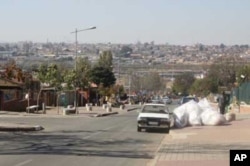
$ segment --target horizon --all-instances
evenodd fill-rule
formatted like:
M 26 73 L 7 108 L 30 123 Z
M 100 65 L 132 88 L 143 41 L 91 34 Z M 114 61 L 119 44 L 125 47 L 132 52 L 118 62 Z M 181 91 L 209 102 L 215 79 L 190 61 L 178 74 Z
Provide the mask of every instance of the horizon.
M 154 43 L 154 45 L 162 45 L 179 46 L 183 46 L 181 47 L 188 46 L 193 46 L 201 44 L 201 45 L 206 46 L 218 46 L 222 44 L 226 46 L 226 47 L 241 46 L 250 46 L 250 44 L 226 44 L 222 43 L 218 44 L 206 44 L 202 43 L 186 44 L 187 45 L 182 44 L 178 44 L 164 43 Z M 43 44 L 48 43 L 55 44 L 59 44 L 63 43 L 68 44 L 75 44 L 75 40 L 74 42 L 66 42 L 62 41 L 56 42 L 49 42 L 51 41 L 44 42 L 28 41 L 24 41 L 8 42 L 4 42 L 0 41 L 0 44 L 9 44 L 24 43 L 28 43 L 30 42 L 34 44 Z M 100 43 L 86 43 L 78 42 L 78 45 L 88 45 L 103 44 L 123 45 L 135 45 L 139 42 L 131 43 L 114 43 L 108 42 L 104 43 L 98 42 Z M 140 44 L 144 44 L 146 43 L 150 44 L 150 42 L 140 42 Z
M 39 0 L 35 1 L 29 0 L 4 0 L 0 7 L 1 20 L 0 43 L 32 42 L 37 43 L 45 43 L 48 41 L 52 43 L 75 43 L 75 35 L 70 33 L 76 29 L 81 30 L 95 25 L 96 29 L 78 33 L 78 42 L 94 44 L 102 43 L 123 44 L 149 43 L 153 41 L 157 45 L 167 44 L 172 45 L 193 45 L 197 44 L 210 45 L 250 45 L 250 23 L 248 20 L 250 1 L 246 0 L 237 1 L 231 0 L 206 0 L 202 1 L 196 0 L 191 0 L 187 1 L 181 0 L 158 0 L 154 1 L 148 0 L 128 0 L 124 1 L 108 0 L 75 0 L 71 1 L 63 0 Z

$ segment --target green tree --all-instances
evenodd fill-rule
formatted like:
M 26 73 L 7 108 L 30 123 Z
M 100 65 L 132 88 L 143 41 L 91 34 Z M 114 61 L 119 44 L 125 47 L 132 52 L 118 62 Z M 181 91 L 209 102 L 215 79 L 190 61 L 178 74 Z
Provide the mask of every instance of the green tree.
M 100 56 L 98 63 L 98 66 L 101 67 L 105 68 L 111 71 L 112 71 L 113 67 L 113 65 L 112 60 L 113 62 L 112 52 L 110 51 L 104 51 Z
M 216 80 L 211 80 L 213 79 L 207 77 L 203 79 L 196 79 L 190 88 L 190 91 L 188 91 L 192 94 L 194 94 L 198 96 L 207 96 L 210 92 L 215 93 L 218 91 L 218 86 Z
M 63 73 L 64 83 L 66 83 L 66 85 L 65 89 L 72 90 L 73 90 L 76 85 L 76 74 L 75 70 L 67 70 Z
M 47 82 L 46 77 L 48 65 L 46 64 L 41 64 L 36 72 L 38 73 L 38 78 L 42 83 L 46 83 Z
M 58 88 L 59 89 L 63 88 L 61 86 L 61 85 L 63 81 L 63 78 L 61 73 L 60 70 L 56 64 L 52 64 L 48 66 L 48 65 L 43 64 L 39 67 L 38 72 L 38 76 L 39 80 L 43 83 L 45 83 L 49 84 L 49 86 Z
M 97 66 L 93 68 L 88 72 L 89 80 L 99 86 L 100 85 L 102 84 L 104 88 L 105 87 L 109 87 L 115 84 L 116 79 L 113 72 L 109 69 L 104 67 Z
M 124 47 L 123 45 L 119 53 L 119 56 L 127 57 L 130 56 L 130 55 L 133 51 L 133 49 L 126 45 Z
M 239 85 L 243 83 L 244 82 L 246 82 L 250 81 L 250 65 L 246 65 L 246 66 L 241 67 L 237 72 L 236 76 L 237 82 Z
M 176 76 L 176 77 L 173 84 L 173 92 L 175 92 L 177 94 L 181 93 L 183 95 L 188 95 L 189 93 L 189 91 L 191 87 L 195 80 L 195 78 L 193 74 L 191 73 L 183 73 L 183 74 Z
M 77 62 L 76 81 L 77 79 L 76 86 L 79 87 L 83 87 L 81 88 L 89 87 L 89 85 L 90 81 L 89 83 L 88 73 L 91 69 L 91 63 L 87 57 L 83 58 L 79 58 Z
M 206 77 L 208 77 L 215 85 L 216 83 L 218 87 L 221 86 L 226 87 L 229 89 L 231 89 L 234 85 L 236 81 L 236 74 L 240 67 L 241 67 L 241 62 L 242 64 L 240 57 L 235 56 L 231 56 L 225 57 L 227 56 L 222 56 L 215 60 L 215 62 L 210 66 Z M 210 90 L 213 91 L 212 89 Z M 213 89 L 215 90 L 217 89 Z M 214 91 L 215 92 L 217 91 Z
M 151 91 L 155 91 L 162 90 L 164 87 L 164 83 L 162 79 L 160 77 L 158 73 L 154 72 L 151 72 L 147 74 L 141 79 L 141 83 L 139 83 L 139 85 L 140 85 L 142 89 Z M 134 84 L 133 81 L 132 84 Z M 138 85 L 138 83 L 136 84 Z
M 83 88 L 89 87 L 89 83 L 88 73 L 91 69 L 91 63 L 86 56 L 85 58 L 84 58 L 78 58 L 76 64 L 76 71 L 74 67 L 74 69 L 66 69 L 62 70 L 62 72 L 63 80 L 66 85 L 65 89 L 72 90 L 76 87 Z
M 112 60 L 113 62 L 112 52 L 110 51 L 104 51 L 104 52 L 100 54 L 100 57 L 97 64 L 87 72 L 87 77 L 89 78 L 89 82 L 95 83 L 98 87 L 99 93 L 100 94 L 104 96 L 110 96 L 113 92 L 115 88 L 112 88 L 116 81 L 116 79 L 113 72 L 112 73 L 113 67 L 113 65 Z

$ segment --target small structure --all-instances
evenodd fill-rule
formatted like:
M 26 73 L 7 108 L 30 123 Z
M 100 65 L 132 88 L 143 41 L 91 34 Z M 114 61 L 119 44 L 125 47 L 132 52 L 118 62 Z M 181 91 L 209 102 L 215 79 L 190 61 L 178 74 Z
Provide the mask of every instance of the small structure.
M 21 100 L 23 99 L 22 92 L 22 87 L 23 85 L 10 80 L 4 78 L 0 78 L 0 110 L 11 111 L 21 111 L 22 109 L 25 110 L 26 105 L 27 107 L 27 102 L 23 101 L 19 101 Z M 17 110 L 17 104 L 15 104 L 18 100 L 19 102 L 18 105 L 19 108 Z
M 32 105 L 40 105 L 36 103 L 35 97 L 37 88 L 39 88 L 39 86 L 35 86 L 38 84 L 38 81 L 32 81 L 32 83 L 34 86 L 29 93 L 28 98 L 25 98 L 25 94 L 27 95 L 27 93 L 25 93 L 25 85 L 23 82 L 20 82 L 2 77 L 1 79 L 0 77 L 0 110 L 11 111 L 17 111 L 19 112 L 28 110 L 26 108 Z
M 38 111 L 39 105 L 33 105 L 26 107 L 26 112 L 29 113 L 35 113 L 33 112 Z
M 71 105 L 68 105 L 67 108 L 63 108 L 63 115 L 74 114 L 76 113 L 76 108 Z

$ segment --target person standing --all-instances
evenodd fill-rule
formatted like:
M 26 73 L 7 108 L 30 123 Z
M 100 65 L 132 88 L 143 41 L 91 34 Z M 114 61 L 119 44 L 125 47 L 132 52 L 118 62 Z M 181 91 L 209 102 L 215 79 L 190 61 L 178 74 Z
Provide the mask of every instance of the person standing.
M 222 96 L 219 97 L 219 105 L 220 113 L 223 114 L 225 113 L 226 101 L 226 95 L 224 91 L 223 90 Z

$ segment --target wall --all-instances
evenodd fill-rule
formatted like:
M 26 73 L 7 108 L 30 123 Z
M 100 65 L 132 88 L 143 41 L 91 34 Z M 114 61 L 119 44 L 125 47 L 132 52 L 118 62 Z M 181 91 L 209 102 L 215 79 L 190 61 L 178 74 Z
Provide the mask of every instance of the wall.
M 239 111 L 241 113 L 250 113 L 250 105 L 241 105 Z
M 12 100 L 5 102 L 4 102 L 2 110 L 7 111 L 21 112 L 25 112 L 26 110 L 26 106 L 27 108 L 28 104 L 27 100 L 23 100 L 17 99 L 16 100 Z M 28 105 L 37 105 L 37 101 L 35 100 L 30 100 L 30 104 Z M 39 105 L 41 106 L 42 104 L 40 101 Z

